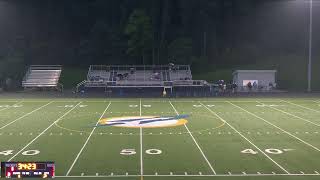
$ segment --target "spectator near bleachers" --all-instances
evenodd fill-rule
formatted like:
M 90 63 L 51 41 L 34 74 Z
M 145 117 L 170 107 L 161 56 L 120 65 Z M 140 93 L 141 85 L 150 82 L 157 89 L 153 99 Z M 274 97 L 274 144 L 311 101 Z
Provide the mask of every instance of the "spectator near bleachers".
M 91 65 L 88 70 L 87 79 L 83 81 L 77 85 L 77 90 L 78 92 L 80 87 L 89 88 L 105 88 L 105 92 L 109 88 L 127 88 L 127 89 L 131 87 L 135 88 L 167 88 L 172 92 L 173 87 L 200 87 L 208 85 L 207 81 L 199 80 L 192 80 L 191 70 L 189 65 L 178 65 L 170 64 L 168 65 L 113 65 L 109 66 L 105 65 Z

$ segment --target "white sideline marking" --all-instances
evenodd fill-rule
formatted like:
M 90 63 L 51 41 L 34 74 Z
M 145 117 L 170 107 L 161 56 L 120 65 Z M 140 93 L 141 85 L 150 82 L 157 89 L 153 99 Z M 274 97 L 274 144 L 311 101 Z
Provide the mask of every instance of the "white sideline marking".
M 257 146 L 253 143 L 241 133 L 226 121 L 216 113 L 209 108 L 205 106 L 204 106 L 205 108 L 217 117 L 223 122 L 224 122 L 231 128 L 236 132 L 244 139 L 257 149 L 271 161 L 286 173 L 289 174 L 291 174 L 288 171 L 275 161 L 268 155 Z M 200 101 L 199 103 L 203 105 Z
M 269 106 L 269 108 L 270 108 L 283 113 L 294 117 L 304 121 L 307 122 L 308 122 L 319 127 L 320 127 L 320 124 L 318 124 L 309 120 L 303 118 L 290 113 L 279 109 L 274 107 Z M 264 104 L 258 101 L 255 101 L 258 103 L 262 104 Z
M 305 141 L 296 136 L 285 130 L 268 121 L 263 118 L 252 113 L 243 108 L 228 101 L 228 103 L 236 107 L 237 107 L 242 110 L 261 120 L 262 120 L 272 126 L 278 129 L 292 137 L 298 140 L 308 146 L 311 147 L 316 150 L 320 152 L 320 149 Z M 297 131 L 296 134 L 298 134 Z
M 84 148 L 85 148 L 92 135 L 96 128 L 96 126 L 95 126 L 90 133 L 87 139 L 80 150 L 73 162 L 66 174 L 67 177 L 71 171 L 73 167 L 77 161 Z M 109 107 L 111 103 L 111 100 L 101 115 L 96 124 L 97 126 L 99 122 L 102 118 Z
M 320 111 L 310 108 L 308 108 L 308 107 L 293 103 L 293 102 L 282 100 L 282 101 L 290 104 L 293 105 L 300 107 L 304 109 L 310 110 L 316 112 L 320 113 Z
M 16 119 L 1 127 L 0 130 L 6 127 L 19 120 L 37 111 L 43 108 L 44 107 L 45 107 L 50 104 L 54 102 L 55 101 L 52 101 L 48 103 L 30 112 L 26 114 L 25 114 L 22 116 Z
M 186 124 L 184 124 L 184 125 L 191 137 L 198 148 L 200 152 L 210 168 L 214 175 L 215 174 L 216 176 L 216 173 L 212 166 L 205 155 L 197 142 L 190 131 Z M 170 104 L 173 109 L 178 116 L 179 114 L 178 112 L 171 102 L 170 100 L 169 102 Z
M 142 178 L 144 173 L 143 172 L 143 151 L 142 153 L 143 149 L 143 135 L 142 137 L 143 131 L 141 126 L 140 129 L 140 170 L 141 180 Z M 139 102 L 140 104 L 140 108 L 139 108 L 140 110 L 140 114 L 139 112 L 140 117 L 142 116 L 142 112 L 141 101 L 141 97 Z
M 193 175 L 145 175 L 143 176 L 150 177 L 157 177 L 155 176 L 162 177 L 202 177 L 251 177 L 276 176 L 289 176 L 287 177 L 296 176 L 320 176 L 320 174 L 259 174 L 249 174 L 243 175 L 245 174 L 228 174 L 210 175 L 200 175 L 197 174 Z M 129 176 L 121 175 L 113 175 L 113 172 L 112 175 L 108 175 L 102 176 L 103 175 L 97 176 L 56 176 L 54 177 L 61 178 L 105 178 L 130 177 L 140 177 L 140 175 L 127 175 Z
M 81 102 L 78 103 L 78 104 L 71 109 L 61 116 L 55 121 L 44 130 L 37 136 L 26 145 L 19 151 L 9 159 L 8 158 L 8 162 L 10 161 L 23 151 L 30 145 L 35 141 L 50 128 L 56 123 L 60 121 L 62 118 L 68 114 L 80 104 Z

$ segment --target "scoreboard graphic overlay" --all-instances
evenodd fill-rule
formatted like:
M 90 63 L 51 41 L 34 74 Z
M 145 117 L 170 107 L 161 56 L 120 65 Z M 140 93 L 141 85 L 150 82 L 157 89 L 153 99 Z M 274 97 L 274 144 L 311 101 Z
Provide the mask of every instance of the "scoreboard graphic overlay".
M 55 173 L 55 166 L 54 162 L 1 162 L 1 178 L 53 178 Z

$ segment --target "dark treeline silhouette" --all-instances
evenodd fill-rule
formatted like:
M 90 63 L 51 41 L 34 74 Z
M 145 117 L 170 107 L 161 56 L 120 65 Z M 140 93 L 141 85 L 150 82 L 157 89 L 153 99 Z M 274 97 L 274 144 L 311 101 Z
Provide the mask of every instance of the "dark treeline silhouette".
M 65 1 L 49 0 L 0 0 L 0 79 L 11 73 L 4 73 L 7 66 L 16 66 L 16 69 L 22 69 L 29 64 L 62 64 L 66 66 L 77 66 L 86 67 L 91 64 L 166 64 L 170 62 L 181 64 L 191 64 L 195 72 L 206 70 L 209 71 L 221 68 L 234 68 L 245 65 L 254 65 L 282 70 L 289 61 L 305 70 L 308 53 L 309 9 L 308 1 L 284 0 L 69 0 Z M 316 17 L 320 17 L 320 3 L 315 2 L 314 13 L 314 32 L 319 32 L 320 24 Z M 314 34 L 314 49 L 320 48 L 320 35 Z M 319 57 L 319 51 L 314 50 L 314 57 Z

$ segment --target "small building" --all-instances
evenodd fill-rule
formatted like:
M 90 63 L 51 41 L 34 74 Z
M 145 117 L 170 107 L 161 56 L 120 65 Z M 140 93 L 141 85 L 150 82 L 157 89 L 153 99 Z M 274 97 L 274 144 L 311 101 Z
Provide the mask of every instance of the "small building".
M 253 89 L 254 90 L 270 90 L 276 87 L 276 70 L 237 70 L 233 72 L 233 83 L 237 84 L 239 92 L 240 91 L 245 91 Z M 252 88 L 248 88 L 248 84 L 252 84 Z

